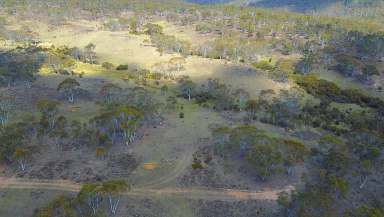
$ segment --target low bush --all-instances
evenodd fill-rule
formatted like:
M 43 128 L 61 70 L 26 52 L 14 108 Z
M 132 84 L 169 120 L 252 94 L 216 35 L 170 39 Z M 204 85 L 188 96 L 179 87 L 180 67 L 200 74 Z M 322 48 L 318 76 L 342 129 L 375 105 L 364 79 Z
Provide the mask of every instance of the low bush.
M 114 65 L 113 64 L 108 62 L 104 62 L 103 64 L 102 62 L 102 67 L 106 69 L 110 69 L 109 70 L 114 68 Z
M 120 65 L 116 67 L 116 70 L 123 71 L 124 70 L 128 70 L 128 65 Z

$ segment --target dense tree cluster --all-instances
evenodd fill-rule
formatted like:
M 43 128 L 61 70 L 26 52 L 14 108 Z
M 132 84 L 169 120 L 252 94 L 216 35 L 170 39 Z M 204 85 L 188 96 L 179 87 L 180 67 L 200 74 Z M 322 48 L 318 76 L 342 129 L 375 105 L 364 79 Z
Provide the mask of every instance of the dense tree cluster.
M 24 83 L 29 86 L 36 78 L 37 74 L 45 60 L 47 55 L 41 49 L 34 47 L 29 47 L 25 48 L 16 48 L 12 50 L 0 53 L 0 85 L 4 86 L 5 85 L 9 87 L 14 85 L 17 83 Z
M 298 163 L 303 162 L 308 154 L 308 148 L 303 144 L 297 141 L 281 139 L 268 136 L 265 132 L 252 126 L 242 126 L 231 129 L 226 127 L 214 129 L 213 133 L 215 144 L 215 151 L 216 155 L 233 160 L 241 159 L 249 165 L 256 172 L 257 176 L 263 180 L 276 174 L 285 172 L 290 175 L 291 167 Z
M 310 94 L 320 98 L 323 100 L 336 102 L 339 103 L 353 103 L 359 105 L 363 107 L 370 107 L 376 109 L 380 112 L 384 111 L 384 101 L 379 98 L 370 96 L 365 94 L 360 90 L 352 89 L 342 89 L 335 84 L 329 81 L 322 79 L 318 79 L 314 76 L 310 75 L 311 76 L 299 77 L 296 82 L 302 87 Z
M 110 180 L 103 183 L 87 183 L 83 185 L 79 193 L 75 197 L 69 196 L 59 196 L 52 201 L 45 207 L 35 210 L 34 217 L 48 217 L 63 216 L 70 217 L 93 216 L 97 216 L 108 215 L 108 213 L 114 216 L 117 212 L 122 194 L 130 190 L 130 186 L 125 180 Z M 104 204 L 105 203 L 108 208 L 104 209 Z
M 189 100 L 195 99 L 196 103 L 206 107 L 211 107 L 217 111 L 230 110 L 236 110 L 234 111 L 244 110 L 247 106 L 247 102 L 249 98 L 249 93 L 244 90 L 240 88 L 236 89 L 224 83 L 218 79 L 209 79 L 205 82 L 199 86 L 191 80 L 185 79 L 180 80 L 179 91 L 181 96 Z

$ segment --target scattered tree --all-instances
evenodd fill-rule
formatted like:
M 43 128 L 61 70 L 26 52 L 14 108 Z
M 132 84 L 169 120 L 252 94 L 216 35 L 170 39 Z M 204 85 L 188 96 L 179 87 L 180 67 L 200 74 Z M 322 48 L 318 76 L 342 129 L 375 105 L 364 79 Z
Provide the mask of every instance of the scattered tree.
M 102 65 L 103 68 L 110 70 L 116 67 L 111 63 L 109 62 L 103 62 Z
M 255 120 L 256 118 L 256 114 L 258 107 L 259 106 L 257 101 L 253 99 L 249 99 L 247 103 L 246 110 L 248 114 L 249 120 Z
M 380 75 L 379 71 L 376 66 L 372 65 L 367 65 L 363 68 L 362 72 L 364 77 L 364 81 L 365 79 L 366 81 L 370 79 L 370 77 L 376 75 Z
M 108 197 L 109 205 L 110 212 L 114 215 L 116 214 L 120 200 L 122 194 L 127 191 L 130 190 L 130 187 L 128 183 L 127 183 L 123 180 L 109 180 L 111 181 L 104 182 L 102 185 L 102 190 L 104 194 Z
M 29 151 L 27 149 L 23 148 L 16 148 L 13 155 L 13 159 L 15 159 L 18 163 L 20 167 L 21 170 L 24 171 L 26 170 L 27 158 L 29 155 Z
M 180 92 L 181 92 L 183 96 L 187 97 L 189 101 L 190 101 L 196 88 L 196 84 L 192 81 L 191 80 L 187 80 L 183 82 L 182 82 L 180 86 L 179 85 Z
M 58 113 L 58 107 L 56 107 L 60 104 L 58 102 L 46 99 L 42 99 L 38 101 L 37 106 L 43 116 L 42 118 L 46 119 L 47 120 L 49 125 L 49 129 L 53 129 L 55 125 L 56 117 Z
M 8 123 L 12 109 L 13 109 L 13 103 L 11 103 L 15 100 L 12 97 L 0 96 L 0 126 L 4 126 L 3 127 Z
M 171 65 L 171 68 L 175 68 L 177 73 L 181 72 L 180 71 L 183 67 L 183 66 L 186 62 L 185 58 L 181 57 L 174 57 L 169 60 L 169 64 Z
M 103 190 L 101 185 L 93 183 L 86 183 L 85 185 L 84 183 L 81 189 L 77 196 L 78 200 L 83 203 L 87 204 L 88 207 L 92 210 L 92 214 L 95 215 L 96 215 L 98 209 L 101 205 L 102 199 L 102 190 Z
M 70 103 L 74 103 L 75 96 L 78 89 L 80 85 L 76 80 L 71 78 L 67 78 L 59 84 L 57 90 L 65 94 L 65 95 Z
M 122 90 L 118 85 L 111 83 L 105 83 L 101 88 L 99 92 L 102 97 L 104 98 L 104 102 L 105 102 L 108 104 L 110 104 L 115 101 L 117 96 L 119 95 Z
M 145 31 L 146 34 L 150 35 L 154 35 L 159 34 L 159 35 L 163 34 L 163 27 L 157 24 L 155 24 L 149 23 L 145 25 L 146 30 Z
M 85 55 L 87 56 L 86 61 L 87 62 L 93 64 L 97 63 L 96 62 L 96 54 L 94 50 L 95 50 L 96 46 L 95 44 L 91 43 L 89 43 L 89 44 L 85 46 Z

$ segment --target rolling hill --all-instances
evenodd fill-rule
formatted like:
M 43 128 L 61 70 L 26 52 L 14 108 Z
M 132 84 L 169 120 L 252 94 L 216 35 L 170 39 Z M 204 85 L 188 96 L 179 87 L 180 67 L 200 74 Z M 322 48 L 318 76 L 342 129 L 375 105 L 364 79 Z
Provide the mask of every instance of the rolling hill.
M 337 5 L 347 8 L 377 8 L 378 5 L 382 6 L 382 0 L 324 0 L 320 1 L 314 0 L 185 0 L 190 3 L 207 4 L 216 4 L 225 3 L 239 5 L 243 5 L 260 7 L 271 8 L 280 8 L 291 10 L 291 11 L 302 12 L 323 10 L 329 7 L 333 7 Z

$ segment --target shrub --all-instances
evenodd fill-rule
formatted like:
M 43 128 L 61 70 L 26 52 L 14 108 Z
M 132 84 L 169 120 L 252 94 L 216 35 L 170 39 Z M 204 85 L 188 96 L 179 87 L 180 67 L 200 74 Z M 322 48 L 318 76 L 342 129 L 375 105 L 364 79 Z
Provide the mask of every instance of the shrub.
M 146 34 L 150 35 L 163 34 L 163 27 L 157 24 L 156 24 L 149 23 L 145 25 L 146 30 L 145 31 Z
M 128 65 L 120 65 L 116 67 L 116 70 L 123 71 L 124 70 L 128 70 Z
M 103 64 L 102 62 L 102 67 L 106 69 L 110 69 L 109 70 L 114 68 L 114 65 L 113 64 L 108 62 L 104 62 Z
M 71 75 L 71 72 L 69 70 L 65 69 L 59 69 L 58 72 L 60 75 Z
M 267 61 L 261 61 L 257 63 L 254 63 L 253 65 L 254 67 L 261 70 L 266 71 L 271 71 L 275 70 L 276 67 L 269 62 Z
M 198 160 L 195 159 L 192 165 L 192 168 L 195 170 L 199 169 L 203 169 L 203 167 L 202 163 Z

